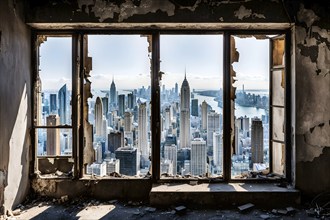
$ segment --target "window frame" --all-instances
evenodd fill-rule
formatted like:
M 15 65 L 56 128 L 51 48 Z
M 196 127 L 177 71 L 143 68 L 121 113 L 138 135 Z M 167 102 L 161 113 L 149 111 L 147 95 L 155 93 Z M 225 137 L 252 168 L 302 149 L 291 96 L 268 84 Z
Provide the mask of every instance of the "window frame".
M 234 35 L 285 35 L 285 89 L 284 93 L 285 117 L 284 121 L 285 125 L 285 178 L 277 181 L 292 181 L 292 149 L 291 138 L 292 134 L 291 127 L 292 122 L 291 115 L 291 56 L 290 52 L 291 46 L 291 29 L 249 30 L 229 30 L 225 29 L 213 30 L 183 30 L 169 29 L 167 30 L 157 29 L 143 30 L 72 30 L 68 31 L 44 30 L 33 30 L 32 37 L 32 63 L 33 73 L 31 91 L 33 95 L 32 101 L 32 128 L 31 135 L 33 147 L 32 150 L 33 158 L 31 172 L 36 172 L 38 167 L 37 165 L 38 158 L 36 150 L 36 130 L 40 128 L 44 128 L 49 126 L 36 126 L 33 121 L 35 116 L 35 89 L 39 66 L 38 51 L 39 46 L 37 40 L 40 35 L 52 36 L 67 35 L 72 36 L 72 95 L 71 99 L 72 105 L 72 122 L 71 126 L 72 132 L 72 156 L 57 156 L 60 157 L 71 157 L 74 161 L 74 168 L 73 179 L 85 179 L 83 166 L 84 120 L 83 113 L 84 87 L 84 83 L 86 71 L 86 65 L 87 49 L 84 40 L 89 34 L 119 34 L 131 34 L 152 35 L 151 74 L 151 102 L 153 106 L 151 109 L 151 127 L 152 131 L 151 138 L 151 158 L 152 170 L 151 179 L 154 183 L 169 182 L 184 182 L 192 180 L 191 178 L 184 179 L 160 179 L 160 142 L 161 138 L 160 123 L 161 120 L 160 115 L 160 73 L 160 34 L 167 34 L 179 35 L 190 34 L 223 34 L 223 40 L 223 125 L 223 179 L 208 177 L 210 178 L 198 179 L 199 182 L 273 182 L 277 180 L 263 179 L 233 179 L 231 176 L 231 156 L 232 136 L 231 129 L 233 125 L 231 118 L 233 114 L 231 107 L 231 93 L 233 92 L 232 79 L 230 74 L 231 62 L 231 49 L 230 38 Z M 270 172 L 272 172 L 272 152 L 270 147 L 269 151 L 270 157 Z M 56 128 L 66 128 L 69 126 L 56 126 Z M 270 101 L 272 95 L 270 89 Z M 42 156 L 47 158 L 51 156 Z

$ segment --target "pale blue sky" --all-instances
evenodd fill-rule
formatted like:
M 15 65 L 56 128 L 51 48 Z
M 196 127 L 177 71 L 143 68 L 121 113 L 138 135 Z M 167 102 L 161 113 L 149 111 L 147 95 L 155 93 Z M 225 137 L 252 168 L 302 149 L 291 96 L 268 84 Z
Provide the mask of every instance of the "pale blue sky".
M 176 81 L 180 86 L 184 77 L 185 67 L 187 72 L 187 78 L 191 88 L 200 89 L 217 89 L 222 87 L 222 60 L 223 48 L 222 35 L 161 35 L 160 41 L 161 61 L 161 69 L 164 73 L 162 82 L 167 88 L 173 87 Z M 89 35 L 89 55 L 93 60 L 93 68 L 91 72 L 92 89 L 109 89 L 113 75 L 118 89 L 131 89 L 150 85 L 150 63 L 149 59 L 147 38 L 139 35 Z M 246 89 L 268 89 L 268 70 L 269 48 L 267 40 L 256 40 L 253 38 L 236 39 L 236 46 L 240 54 L 240 62 L 232 64 L 236 72 L 238 80 L 235 85 L 240 89 L 243 81 Z M 42 44 L 40 50 L 40 65 L 43 90 L 57 90 L 65 83 L 69 83 L 71 76 L 71 38 L 59 38 L 49 37 L 47 41 Z

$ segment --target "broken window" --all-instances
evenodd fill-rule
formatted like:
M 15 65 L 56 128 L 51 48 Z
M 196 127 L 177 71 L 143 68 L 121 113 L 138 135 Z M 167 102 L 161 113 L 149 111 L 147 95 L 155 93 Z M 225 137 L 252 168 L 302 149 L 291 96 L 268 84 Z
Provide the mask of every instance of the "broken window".
M 160 65 L 162 77 L 161 80 L 161 144 L 160 171 L 163 177 L 218 177 L 222 176 L 223 170 L 222 117 L 222 59 L 223 49 L 222 51 L 223 40 L 222 35 L 215 34 L 213 35 L 160 35 Z
M 84 131 L 84 136 L 89 140 L 93 140 L 85 143 L 84 150 L 84 162 L 85 174 L 99 176 L 144 176 L 149 173 L 151 163 L 150 159 L 151 147 L 151 134 L 150 125 L 151 107 L 150 103 L 151 97 L 150 65 L 151 53 L 148 42 L 151 36 L 131 35 L 88 35 L 88 55 L 90 62 L 89 80 L 91 84 L 90 90 L 91 94 L 88 100 L 88 117 L 84 128 L 91 128 Z

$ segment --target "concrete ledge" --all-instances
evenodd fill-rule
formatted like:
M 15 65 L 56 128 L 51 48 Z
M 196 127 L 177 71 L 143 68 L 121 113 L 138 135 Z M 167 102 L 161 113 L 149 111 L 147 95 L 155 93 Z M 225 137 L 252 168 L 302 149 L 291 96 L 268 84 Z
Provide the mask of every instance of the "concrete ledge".
M 195 208 L 232 208 L 247 203 L 252 203 L 261 208 L 271 208 L 287 206 L 294 206 L 300 204 L 300 193 L 298 190 L 279 187 L 273 184 L 265 183 L 221 183 L 217 184 L 201 184 L 193 186 L 188 184 L 173 184 L 153 185 L 150 195 L 150 206 L 184 205 Z

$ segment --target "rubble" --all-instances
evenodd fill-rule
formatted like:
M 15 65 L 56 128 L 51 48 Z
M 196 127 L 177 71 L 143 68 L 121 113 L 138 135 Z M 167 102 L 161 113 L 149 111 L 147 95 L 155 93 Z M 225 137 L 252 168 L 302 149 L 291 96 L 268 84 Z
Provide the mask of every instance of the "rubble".
M 254 206 L 255 205 L 251 203 L 247 203 L 247 204 L 242 205 L 238 207 L 239 211 L 242 212 L 250 211 Z
M 182 215 L 186 213 L 187 208 L 184 206 L 179 206 L 175 207 L 175 210 L 177 214 Z

